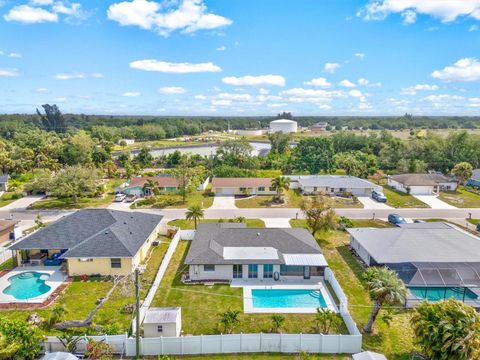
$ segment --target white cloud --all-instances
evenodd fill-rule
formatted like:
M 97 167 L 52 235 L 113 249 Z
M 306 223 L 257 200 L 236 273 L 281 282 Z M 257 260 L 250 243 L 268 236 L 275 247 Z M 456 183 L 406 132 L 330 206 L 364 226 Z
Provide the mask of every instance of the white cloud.
M 3 18 L 7 21 L 15 21 L 29 24 L 49 22 L 58 22 L 58 16 L 55 12 L 51 12 L 42 8 L 33 7 L 28 5 L 19 5 L 12 8 Z
M 127 97 L 137 97 L 141 95 L 141 93 L 140 92 L 132 91 L 127 91 L 122 94 L 122 96 Z
M 331 73 L 333 73 L 342 66 L 338 63 L 325 63 L 324 67 L 324 71 Z
M 406 95 L 414 95 L 419 91 L 435 91 L 439 89 L 440 88 L 436 85 L 424 84 L 417 84 L 417 85 L 408 87 L 406 88 L 402 88 L 401 93 L 401 94 Z
M 215 99 L 211 102 L 213 106 L 231 106 L 233 101 L 224 99 L 226 100 L 219 99 L 221 100 L 215 100 Z
M 438 79 L 448 82 L 465 82 L 476 81 L 480 80 L 480 63 L 477 59 L 473 58 L 464 58 L 459 60 L 451 66 L 448 66 L 441 70 L 437 70 L 432 73 L 431 76 Z
M 417 14 L 422 14 L 432 16 L 439 19 L 445 23 L 452 22 L 462 15 L 476 19 L 480 19 L 480 0 L 469 0 L 465 1 L 457 0 L 370 0 L 368 4 L 357 13 L 357 16 L 361 16 L 366 20 L 381 20 L 386 18 L 389 14 L 396 13 L 401 14 L 405 22 L 410 23 L 415 21 Z
M 225 51 L 226 49 L 226 47 L 225 46 L 221 46 L 217 48 L 216 47 L 216 51 Z
M 380 82 L 372 83 L 367 79 L 363 78 L 359 78 L 357 82 L 359 86 L 376 87 L 381 87 L 382 85 L 382 83 Z
M 339 86 L 350 88 L 356 87 L 356 85 L 352 82 L 347 79 L 346 79 L 344 80 L 343 80 L 339 82 Z
M 198 100 L 206 100 L 207 98 L 206 96 L 199 94 L 200 95 L 195 95 L 194 98 Z
M 363 53 L 355 53 L 354 56 L 358 59 L 363 60 L 365 58 L 365 54 Z
M 468 30 L 469 32 L 473 32 L 478 30 L 479 29 L 478 25 L 474 24 L 475 25 L 471 25 Z
M 7 57 L 14 58 L 22 58 L 22 55 L 18 53 L 14 52 L 11 52 L 7 54 Z
M 162 61 L 151 59 L 147 59 L 145 60 L 139 60 L 130 62 L 129 66 L 134 69 L 167 73 L 190 73 L 213 72 L 219 72 L 223 70 L 219 67 L 211 62 L 203 63 L 175 63 Z
M 363 95 L 361 91 L 360 90 L 354 89 L 355 90 L 350 90 L 348 93 L 349 96 L 354 97 L 360 98 L 364 96 Z
M 0 67 L 0 77 L 16 77 L 20 75 L 18 69 L 1 69 Z
M 34 5 L 44 6 L 45 5 L 49 5 L 53 4 L 53 0 L 30 0 L 30 3 Z
M 103 74 L 99 73 L 96 73 L 86 74 L 82 72 L 73 72 L 71 73 L 59 73 L 54 76 L 55 79 L 60 80 L 82 79 L 89 78 L 87 77 L 94 78 L 103 78 Z
M 173 87 L 164 87 L 160 88 L 157 90 L 159 93 L 166 94 L 182 94 L 186 92 L 186 90 L 182 87 L 175 87 L 171 86 Z
M 56 102 L 60 102 L 63 103 L 67 101 L 67 98 L 65 97 L 58 97 L 54 98 L 55 103 Z
M 228 85 L 239 86 L 285 86 L 285 77 L 278 75 L 259 75 L 257 76 L 247 75 L 245 76 L 237 77 L 233 76 L 227 77 L 222 78 L 222 82 Z
M 40 88 L 36 88 L 34 91 L 38 93 L 48 93 L 48 89 L 44 87 L 38 87 Z
M 425 101 L 426 101 L 438 104 L 442 104 L 453 101 L 457 101 L 456 102 L 465 100 L 465 98 L 461 96 L 457 95 L 444 94 L 441 94 L 437 95 L 430 95 L 425 97 L 420 100 Z
M 310 103 L 315 104 L 322 103 L 326 103 L 330 102 L 334 98 L 345 97 L 344 93 L 340 91 L 331 91 L 320 89 L 291 88 L 280 93 L 284 100 L 289 102 L 298 103 Z
M 314 78 L 309 81 L 303 83 L 306 85 L 316 86 L 326 88 L 330 87 L 331 85 L 326 78 L 322 77 L 317 77 L 319 78 Z
M 214 29 L 232 24 L 232 20 L 222 16 L 214 14 L 208 11 L 207 7 L 202 0 L 192 0 L 174 1 L 159 3 L 154 1 L 142 0 L 132 0 L 112 4 L 108 9 L 107 14 L 109 19 L 117 22 L 123 26 L 137 26 L 143 29 L 152 30 L 163 36 L 167 36 L 172 32 L 176 30 L 180 30 L 184 33 L 193 33 L 199 30 L 206 29 Z
M 261 88 L 257 91 L 262 95 L 268 95 L 270 92 L 270 90 L 263 88 Z

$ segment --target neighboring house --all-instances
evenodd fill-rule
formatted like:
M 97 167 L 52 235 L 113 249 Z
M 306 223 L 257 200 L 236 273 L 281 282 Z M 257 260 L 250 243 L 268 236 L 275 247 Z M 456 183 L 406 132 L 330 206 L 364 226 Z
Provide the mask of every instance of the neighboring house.
M 251 280 L 256 281 L 260 279 L 280 281 L 288 279 L 305 279 L 316 278 L 320 280 L 324 275 L 324 270 L 328 266 L 319 246 L 307 229 L 301 228 L 247 228 L 244 223 L 212 223 L 208 224 L 199 224 L 184 263 L 189 266 L 189 280 L 194 281 L 230 281 L 236 279 Z
M 7 174 L 3 175 L 0 175 L 0 191 L 8 191 L 8 183 L 9 175 Z
M 214 177 L 212 181 L 212 191 L 217 195 L 272 195 L 276 193 L 275 189 L 272 188 L 272 178 L 224 178 Z
M 472 177 L 467 181 L 466 185 L 469 186 L 480 187 L 480 169 L 475 169 L 474 171 L 473 169 Z
M 145 338 L 160 337 L 176 337 L 180 336 L 182 323 L 181 316 L 181 307 L 166 307 L 162 308 L 154 307 L 150 307 L 146 312 L 143 324 Z
M 20 221 L 12 220 L 0 220 L 0 244 L 10 241 L 13 241 L 20 236 L 20 229 L 16 227 L 19 222 Z
M 340 195 L 344 193 L 350 193 L 356 196 L 370 196 L 373 190 L 377 189 L 381 190 L 381 186 L 376 185 L 366 180 L 357 177 L 344 175 L 316 175 L 294 176 L 288 175 L 291 180 L 290 188 L 297 188 L 304 194 L 316 194 L 323 193 L 333 195 Z
M 406 306 L 412 306 L 425 299 L 433 301 L 452 297 L 478 307 L 480 306 L 480 238 L 451 224 L 442 222 L 403 224 L 394 228 L 352 228 L 347 230 L 351 237 L 350 246 L 367 266 L 386 266 L 395 271 L 409 289 L 409 294 Z
M 62 218 L 52 224 L 37 231 L 12 245 L 9 249 L 16 250 L 20 265 L 60 265 L 65 262 L 69 276 L 82 275 L 128 275 L 145 259 L 153 242 L 157 237 L 162 216 L 137 212 L 128 212 L 105 209 L 84 209 Z
M 125 143 L 127 145 L 133 145 L 135 143 L 135 139 L 122 139 L 118 140 L 117 144 L 120 145 L 123 143 Z
M 327 127 L 329 124 L 326 122 L 319 122 L 309 127 L 309 130 L 313 132 L 321 132 L 326 131 Z
M 457 181 L 454 179 L 440 174 L 432 173 L 430 174 L 407 174 L 393 175 L 388 177 L 388 186 L 396 190 L 414 195 L 432 195 L 437 194 L 441 191 L 454 191 L 457 187 Z
M 144 188 L 145 184 L 151 179 L 156 184 L 159 191 L 167 193 L 176 192 L 179 190 L 179 181 L 175 177 L 169 176 L 155 176 L 153 177 L 135 177 L 127 184 L 123 188 L 119 188 L 120 191 L 128 195 L 132 194 L 140 197 L 153 195 L 153 189 L 148 187 Z

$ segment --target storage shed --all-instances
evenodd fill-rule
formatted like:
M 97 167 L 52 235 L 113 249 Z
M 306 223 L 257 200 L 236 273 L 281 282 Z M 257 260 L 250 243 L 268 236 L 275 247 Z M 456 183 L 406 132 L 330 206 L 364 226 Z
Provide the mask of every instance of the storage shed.
M 154 307 L 148 309 L 145 316 L 143 325 L 144 329 L 144 338 L 161 337 L 176 337 L 180 336 L 181 330 L 181 307 L 166 307 L 160 308 Z

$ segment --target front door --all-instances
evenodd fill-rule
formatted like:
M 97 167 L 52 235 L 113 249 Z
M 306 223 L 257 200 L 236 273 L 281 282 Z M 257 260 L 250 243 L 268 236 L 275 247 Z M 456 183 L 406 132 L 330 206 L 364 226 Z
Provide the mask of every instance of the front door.
M 305 266 L 304 269 L 304 279 L 310 279 L 310 270 L 309 266 Z
M 243 277 L 243 268 L 241 264 L 239 265 L 233 265 L 233 278 L 238 279 Z

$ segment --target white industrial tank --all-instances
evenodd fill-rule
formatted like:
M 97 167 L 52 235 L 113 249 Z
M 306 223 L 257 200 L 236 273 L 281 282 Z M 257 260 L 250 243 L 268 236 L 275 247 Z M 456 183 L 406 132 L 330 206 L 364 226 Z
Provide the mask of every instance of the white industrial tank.
M 275 120 L 271 122 L 270 123 L 270 132 L 296 133 L 297 132 L 297 128 L 298 126 L 296 121 L 285 119 L 278 119 L 280 120 Z

